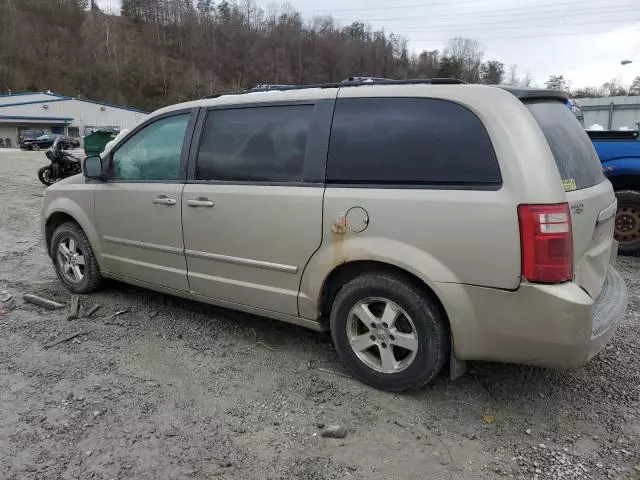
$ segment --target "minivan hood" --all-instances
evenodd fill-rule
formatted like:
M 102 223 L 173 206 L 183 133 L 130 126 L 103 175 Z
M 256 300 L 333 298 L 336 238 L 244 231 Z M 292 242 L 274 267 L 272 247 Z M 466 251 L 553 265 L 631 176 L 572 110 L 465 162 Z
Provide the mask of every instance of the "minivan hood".
M 60 187 L 71 185 L 80 184 L 85 184 L 86 180 L 83 174 L 78 174 L 73 176 L 63 179 L 48 187 L 48 190 L 56 190 Z

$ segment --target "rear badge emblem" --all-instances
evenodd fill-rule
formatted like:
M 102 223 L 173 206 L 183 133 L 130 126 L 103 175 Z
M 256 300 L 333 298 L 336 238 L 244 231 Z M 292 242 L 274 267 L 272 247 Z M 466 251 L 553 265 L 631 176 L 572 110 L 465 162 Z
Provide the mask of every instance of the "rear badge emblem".
M 584 210 L 584 206 L 581 202 L 570 206 L 573 214 L 577 215 L 581 214 Z

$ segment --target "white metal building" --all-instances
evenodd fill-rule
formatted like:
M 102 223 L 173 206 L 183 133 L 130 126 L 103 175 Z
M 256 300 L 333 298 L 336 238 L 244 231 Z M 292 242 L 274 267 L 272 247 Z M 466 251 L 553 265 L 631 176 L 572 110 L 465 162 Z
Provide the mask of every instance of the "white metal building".
M 591 98 L 580 98 L 576 100 L 582 108 L 582 114 L 584 125 L 587 128 L 595 124 L 600 125 L 609 130 L 617 130 L 621 128 L 634 129 L 640 129 L 640 96 L 612 96 L 614 97 Z
M 137 109 L 84 99 L 64 96 L 49 92 L 29 92 L 4 95 L 0 95 L 0 145 L 17 147 L 18 137 L 23 131 L 31 129 L 41 129 L 47 132 L 63 134 L 75 137 L 83 137 L 91 132 L 97 127 L 116 127 L 122 129 L 130 129 L 146 116 L 146 112 Z

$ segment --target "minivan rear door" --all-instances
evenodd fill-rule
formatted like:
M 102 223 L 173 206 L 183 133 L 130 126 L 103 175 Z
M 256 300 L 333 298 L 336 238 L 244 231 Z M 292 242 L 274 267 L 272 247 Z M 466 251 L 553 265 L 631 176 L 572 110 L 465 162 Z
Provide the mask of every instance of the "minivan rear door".
M 616 201 L 612 186 L 604 177 L 598 156 L 588 136 L 572 113 L 561 100 L 546 100 L 543 101 L 526 102 L 526 106 L 537 121 L 545 136 L 556 161 L 570 207 L 572 223 L 574 262 L 574 281 L 588 292 L 592 298 L 596 298 L 601 291 L 615 243 L 613 239 Z

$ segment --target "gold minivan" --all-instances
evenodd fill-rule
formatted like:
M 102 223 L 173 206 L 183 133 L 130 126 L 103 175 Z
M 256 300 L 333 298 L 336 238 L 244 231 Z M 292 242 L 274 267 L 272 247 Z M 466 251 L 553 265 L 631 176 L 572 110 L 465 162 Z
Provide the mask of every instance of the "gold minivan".
M 429 383 L 447 363 L 458 372 L 467 360 L 486 360 L 571 368 L 586 362 L 610 340 L 627 304 L 625 284 L 615 269 L 614 217 L 617 201 L 588 137 L 565 104 L 567 96 L 555 91 L 458 84 L 449 80 L 351 82 L 294 88 L 281 86 L 208 98 L 159 109 L 99 156 L 84 159 L 83 174 L 62 181 L 45 190 L 41 228 L 59 280 L 72 292 L 87 293 L 99 287 L 102 278 L 111 278 L 172 294 L 322 330 L 330 329 L 339 355 L 354 376 L 375 387 L 398 392 Z

